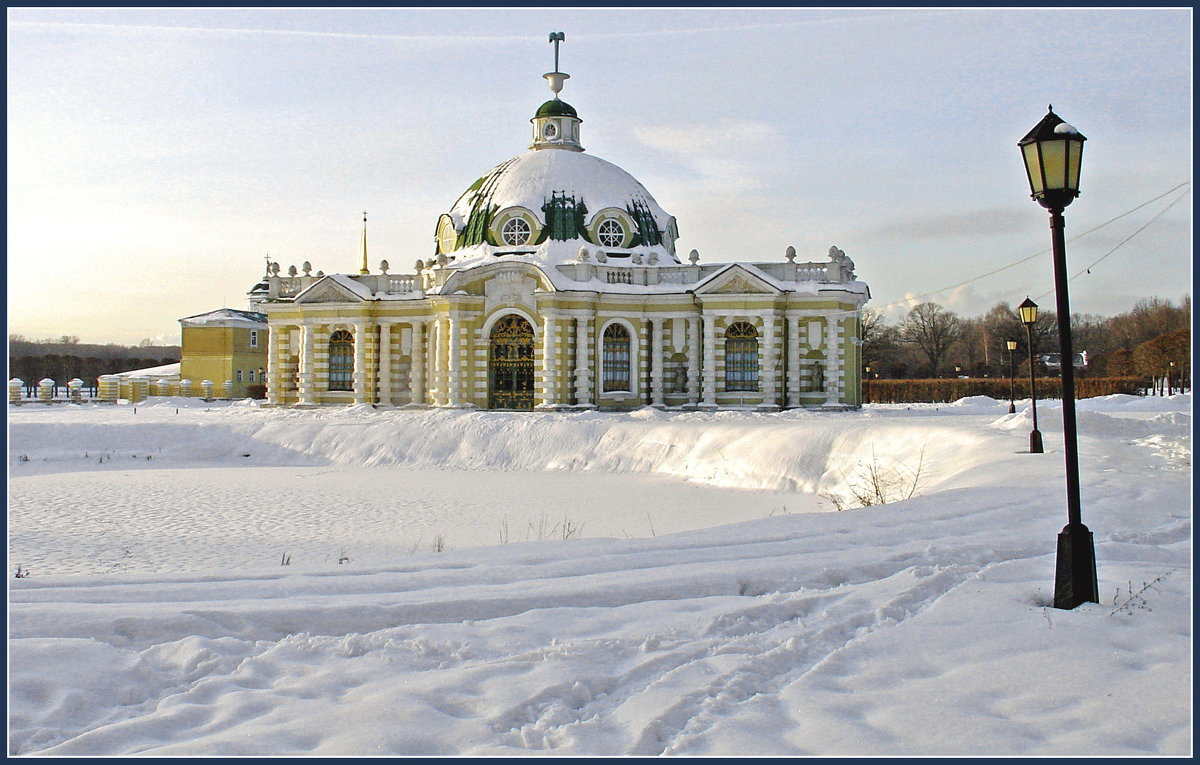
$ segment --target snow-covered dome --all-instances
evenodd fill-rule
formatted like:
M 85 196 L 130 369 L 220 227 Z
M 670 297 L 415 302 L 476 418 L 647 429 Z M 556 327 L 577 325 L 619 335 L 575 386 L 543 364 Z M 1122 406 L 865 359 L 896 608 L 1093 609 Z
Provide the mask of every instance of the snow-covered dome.
M 674 252 L 678 231 L 675 219 L 661 208 L 647 189 L 625 170 L 605 160 L 585 154 L 580 141 L 580 119 L 575 108 L 557 98 L 566 75 L 557 71 L 546 75 L 556 96 L 540 106 L 531 120 L 534 139 L 527 152 L 494 167 L 473 183 L 437 223 L 435 254 L 458 267 L 502 257 L 554 265 L 579 259 L 582 247 L 591 255 L 603 253 L 606 258 L 679 262 Z

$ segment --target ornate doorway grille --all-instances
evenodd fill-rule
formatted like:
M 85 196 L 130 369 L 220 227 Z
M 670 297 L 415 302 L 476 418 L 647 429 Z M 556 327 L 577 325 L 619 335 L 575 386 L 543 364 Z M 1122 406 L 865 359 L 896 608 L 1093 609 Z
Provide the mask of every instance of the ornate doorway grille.
M 508 315 L 498 321 L 491 330 L 489 352 L 489 409 L 532 410 L 534 401 L 534 332 L 532 326 L 524 319 L 515 315 Z

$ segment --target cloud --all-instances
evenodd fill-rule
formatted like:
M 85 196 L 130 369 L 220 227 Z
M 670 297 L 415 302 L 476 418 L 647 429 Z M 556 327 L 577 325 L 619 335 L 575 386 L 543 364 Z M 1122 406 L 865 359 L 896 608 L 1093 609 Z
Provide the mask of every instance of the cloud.
M 872 227 L 866 230 L 867 235 L 884 239 L 911 241 L 924 241 L 954 238 L 974 238 L 982 236 L 1005 235 L 1026 230 L 1029 226 L 1029 216 L 1026 210 L 1015 208 L 997 208 L 939 214 L 927 214 L 914 217 L 905 217 L 895 222 Z

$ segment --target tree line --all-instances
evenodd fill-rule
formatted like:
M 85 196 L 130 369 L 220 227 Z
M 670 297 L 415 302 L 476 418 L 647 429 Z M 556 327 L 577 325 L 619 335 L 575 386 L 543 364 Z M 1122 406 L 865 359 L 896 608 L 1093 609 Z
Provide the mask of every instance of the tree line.
M 889 324 L 881 312 L 871 309 L 863 310 L 862 343 L 864 366 L 871 366 L 870 378 L 907 379 L 954 377 L 1009 377 L 1010 368 L 1009 340 L 1018 343 L 1010 361 L 1017 374 L 1029 374 L 1029 340 L 1032 336 L 1037 375 L 1049 372 L 1039 360 L 1040 355 L 1059 352 L 1058 321 L 1054 311 L 1039 309 L 1036 322 L 1029 333 L 1014 307 L 1001 301 L 979 318 L 964 318 L 932 301 L 916 304 L 898 324 Z M 1184 296 L 1179 305 L 1155 296 L 1137 301 L 1131 311 L 1112 317 L 1073 313 L 1070 324 L 1074 352 L 1087 351 L 1087 368 L 1076 368 L 1078 376 L 1104 377 L 1137 376 L 1152 381 L 1172 374 L 1178 381 L 1190 367 L 1190 340 L 1191 310 L 1190 295 Z
M 76 377 L 83 380 L 88 389 L 95 389 L 99 376 L 113 374 L 180 362 L 180 346 L 157 346 L 147 339 L 134 346 L 114 344 L 83 344 L 74 336 L 34 340 L 18 335 L 9 335 L 8 379 L 18 378 L 23 381 L 28 396 L 32 394 L 41 379 L 50 378 L 60 387 Z

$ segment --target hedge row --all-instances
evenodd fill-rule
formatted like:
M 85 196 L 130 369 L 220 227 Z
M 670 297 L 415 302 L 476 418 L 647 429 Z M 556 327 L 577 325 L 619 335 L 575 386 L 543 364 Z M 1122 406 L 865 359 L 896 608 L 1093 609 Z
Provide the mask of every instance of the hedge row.
M 873 379 L 864 383 L 863 395 L 865 403 L 946 403 L 973 396 L 986 396 L 999 400 L 1008 400 L 1010 393 L 1010 380 L 998 378 L 969 378 L 962 379 Z M 1075 378 L 1075 394 L 1077 399 L 1117 394 L 1141 395 L 1150 382 L 1140 377 L 1127 377 Z M 1061 398 L 1061 379 L 1056 377 L 1037 379 L 1037 398 Z M 1030 398 L 1028 378 L 1015 381 L 1014 396 L 1017 400 Z

